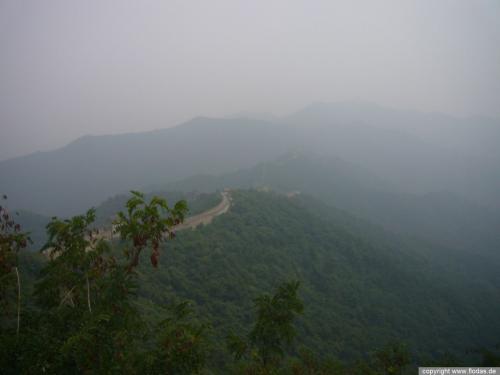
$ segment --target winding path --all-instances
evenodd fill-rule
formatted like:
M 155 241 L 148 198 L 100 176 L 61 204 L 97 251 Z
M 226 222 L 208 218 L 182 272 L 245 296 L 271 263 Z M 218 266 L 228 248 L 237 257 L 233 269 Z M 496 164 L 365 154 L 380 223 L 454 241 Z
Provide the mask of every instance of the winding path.
M 222 198 L 221 202 L 216 206 L 201 213 L 187 218 L 182 224 L 177 225 L 174 229 L 178 231 L 181 230 L 194 228 L 201 224 L 206 225 L 210 223 L 215 217 L 223 214 L 227 212 L 231 205 L 231 199 L 230 195 L 228 191 L 223 191 L 221 194 Z

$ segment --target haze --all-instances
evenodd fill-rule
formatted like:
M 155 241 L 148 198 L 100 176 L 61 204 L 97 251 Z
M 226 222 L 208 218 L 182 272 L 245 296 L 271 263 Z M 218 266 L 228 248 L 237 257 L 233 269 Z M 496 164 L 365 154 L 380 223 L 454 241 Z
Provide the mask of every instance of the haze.
M 82 135 L 133 132 L 173 126 L 198 115 L 225 116 L 242 111 L 272 112 L 281 116 L 317 101 L 328 102 L 351 100 L 366 100 L 393 107 L 443 112 L 459 116 L 478 114 L 500 117 L 500 1 L 453 1 L 233 1 L 39 1 L 1 0 L 0 10 L 0 160 L 36 151 L 56 148 Z

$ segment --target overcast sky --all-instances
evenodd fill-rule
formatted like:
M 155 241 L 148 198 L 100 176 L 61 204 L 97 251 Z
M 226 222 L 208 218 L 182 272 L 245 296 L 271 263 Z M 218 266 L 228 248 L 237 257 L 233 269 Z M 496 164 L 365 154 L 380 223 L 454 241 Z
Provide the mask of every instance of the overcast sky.
M 500 116 L 500 0 L 328 1 L 305 0 L 259 1 L 117 0 L 45 1 L 0 0 L 0 159 L 58 147 L 82 135 L 139 131 L 172 126 L 197 115 L 222 116 L 241 111 L 272 112 L 279 115 L 298 109 L 314 101 L 366 100 L 395 107 L 444 112 L 461 116 L 473 114 Z

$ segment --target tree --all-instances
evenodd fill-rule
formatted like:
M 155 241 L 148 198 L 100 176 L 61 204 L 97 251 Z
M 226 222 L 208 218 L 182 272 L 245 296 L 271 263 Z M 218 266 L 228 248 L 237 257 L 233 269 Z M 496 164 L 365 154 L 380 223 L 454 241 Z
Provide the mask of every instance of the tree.
M 73 371 L 78 372 L 107 372 L 124 371 L 128 369 L 134 357 L 135 345 L 141 325 L 140 317 L 130 298 L 134 291 L 135 283 L 112 253 L 110 244 L 99 235 L 98 231 L 89 229 L 95 218 L 95 212 L 92 208 L 85 215 L 81 215 L 65 220 L 55 218 L 47 225 L 48 241 L 43 249 L 51 259 L 41 271 L 41 276 L 35 287 L 35 299 L 39 309 L 36 314 L 38 318 L 35 326 L 51 339 L 41 348 L 38 360 L 34 364 L 35 368 L 48 368 L 55 372 Z
M 152 330 L 145 324 L 133 298 L 137 288 L 137 268 L 142 250 L 152 247 L 151 264 L 157 266 L 161 243 L 174 237 L 174 226 L 182 221 L 187 211 L 186 201 L 178 201 L 172 209 L 163 198 L 154 197 L 147 203 L 140 192 L 133 192 L 126 205 L 127 213 L 119 213 L 114 227 L 124 241 L 131 240 L 131 245 L 126 246 L 124 256 L 120 257 L 97 229 L 90 229 L 96 217 L 93 208 L 85 214 L 64 220 L 54 218 L 47 226 L 48 240 L 43 249 L 49 260 L 42 270 L 35 287 L 35 308 L 26 311 L 27 323 L 19 339 L 13 342 L 12 335 L 2 331 L 0 365 L 3 371 L 14 373 L 135 373 L 139 368 L 148 373 L 156 373 L 153 369 L 158 366 L 171 373 L 192 373 L 198 371 L 204 363 L 203 328 L 188 321 L 189 311 L 186 304 L 177 305 L 172 314 L 156 328 Z M 27 238 L 4 211 L 1 229 L 1 261 L 2 277 L 9 273 L 15 265 L 15 255 Z M 157 349 L 151 346 L 156 341 Z
M 127 213 L 119 212 L 118 219 L 114 222 L 116 230 L 120 235 L 123 240 L 132 240 L 133 246 L 126 250 L 125 254 L 129 262 L 127 266 L 127 271 L 130 272 L 138 265 L 140 255 L 143 249 L 149 246 L 153 249 L 150 258 L 153 266 L 157 268 L 159 257 L 159 247 L 166 237 L 173 239 L 175 236 L 174 226 L 182 222 L 187 211 L 187 205 L 186 201 L 182 200 L 176 203 L 172 209 L 168 207 L 166 200 L 159 197 L 153 197 L 148 205 L 144 200 L 144 195 L 136 191 L 132 191 L 132 196 L 126 203 Z M 167 213 L 167 216 L 163 216 L 162 213 Z
M 12 320 L 8 311 L 15 303 L 16 307 L 16 315 L 15 322 L 16 336 L 19 335 L 21 314 L 21 284 L 18 265 L 18 254 L 21 249 L 26 248 L 31 241 L 28 233 L 22 231 L 20 225 L 16 223 L 8 208 L 0 204 L 0 307 L 3 311 L 0 329 L 5 330 L 10 328 Z M 1 201 L 7 201 L 7 196 L 3 195 Z
M 375 361 L 376 367 L 380 369 L 382 374 L 387 375 L 401 375 L 405 367 L 411 363 L 411 355 L 408 349 L 405 345 L 397 343 L 393 343 L 388 345 L 379 351 L 375 352 Z
M 168 317 L 161 322 L 158 327 L 159 334 L 156 347 L 151 356 L 151 362 L 148 367 L 149 373 L 158 374 L 158 373 L 177 374 L 191 374 L 200 372 L 205 364 L 207 348 L 205 337 L 206 325 L 194 322 L 190 319 L 192 312 L 188 302 L 182 302 L 169 308 Z
M 297 280 L 281 284 L 273 296 L 267 295 L 263 295 L 256 298 L 254 302 L 257 315 L 257 320 L 246 340 L 242 339 L 235 335 L 228 336 L 228 347 L 230 351 L 236 359 L 240 359 L 250 351 L 252 358 L 260 370 L 265 373 L 272 370 L 274 368 L 278 367 L 285 354 L 285 346 L 290 345 L 295 337 L 296 333 L 293 322 L 298 314 L 302 314 L 303 310 L 303 304 L 297 294 L 300 284 Z

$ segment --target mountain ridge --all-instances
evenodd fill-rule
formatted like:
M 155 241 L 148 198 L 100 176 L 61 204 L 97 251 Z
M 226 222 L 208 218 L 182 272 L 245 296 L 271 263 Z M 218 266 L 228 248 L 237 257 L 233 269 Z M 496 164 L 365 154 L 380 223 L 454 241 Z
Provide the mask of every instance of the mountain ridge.
M 261 120 L 199 117 L 175 127 L 140 133 L 84 137 L 58 150 L 40 153 L 0 162 L 0 190 L 11 197 L 11 204 L 16 208 L 33 210 L 45 214 L 74 214 L 96 204 L 114 194 L 147 186 L 171 182 L 199 174 L 219 174 L 234 171 L 274 159 L 293 150 L 316 153 L 323 156 L 335 156 L 369 170 L 380 178 L 393 184 L 399 191 L 420 194 L 438 190 L 449 190 L 481 203 L 500 207 L 500 173 L 496 157 L 488 151 L 484 155 L 469 157 L 463 149 L 457 151 L 443 148 L 409 132 L 373 125 L 373 121 L 359 122 L 353 116 L 347 124 L 329 115 L 325 117 L 320 114 L 321 122 L 310 116 L 296 121 L 275 123 Z M 486 150 L 496 150 L 497 138 L 484 136 L 490 145 Z

